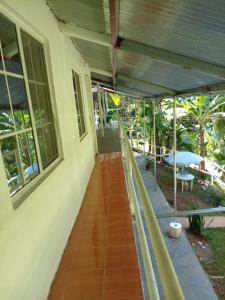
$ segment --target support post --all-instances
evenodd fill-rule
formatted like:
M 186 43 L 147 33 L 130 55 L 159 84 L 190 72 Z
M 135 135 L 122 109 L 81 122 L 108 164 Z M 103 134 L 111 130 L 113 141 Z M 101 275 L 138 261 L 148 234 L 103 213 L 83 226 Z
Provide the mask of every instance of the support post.
M 103 114 L 103 118 L 105 126 L 106 126 L 106 116 L 107 112 L 106 103 L 105 92 L 102 88 L 101 92 L 102 96 L 102 100 Z
M 130 106 L 130 97 L 129 99 L 129 115 L 130 129 L 130 135 L 131 147 L 133 147 L 132 133 L 133 125 L 133 118 L 131 117 Z
M 99 111 L 100 125 L 101 133 L 101 137 L 104 137 L 104 131 L 103 116 L 102 102 L 101 95 L 101 89 L 99 85 L 99 84 L 97 85 L 98 89 L 98 99 Z
M 157 181 L 156 178 L 156 172 L 157 168 L 156 167 L 157 162 L 156 159 L 156 134 L 155 130 L 156 132 L 156 127 L 155 112 L 155 97 L 153 100 L 153 138 L 154 154 L 154 180 L 155 192 L 156 190 L 156 185 Z
M 174 160 L 173 164 L 174 168 L 173 167 L 174 187 L 174 222 L 176 222 L 177 208 L 177 194 L 176 196 L 177 188 L 176 170 L 176 147 L 177 143 L 176 136 L 176 97 L 174 97 L 173 100 L 173 119 L 174 117 L 173 124 L 173 150 Z
M 182 230 L 182 226 L 181 224 L 177 222 L 177 197 L 176 193 L 177 187 L 176 168 L 176 125 L 176 98 L 174 95 L 173 102 L 173 116 L 174 120 L 173 125 L 173 151 L 174 159 L 173 163 L 174 167 L 173 171 L 174 179 L 174 222 L 170 222 L 169 231 L 169 236 L 172 238 L 178 238 L 181 236 Z
M 145 156 L 145 149 L 146 135 L 146 125 L 145 110 L 145 99 L 143 102 L 143 108 L 144 122 L 144 134 L 143 149 L 143 160 Z
M 215 164 L 211 163 L 211 169 L 212 167 L 211 172 L 211 184 L 213 187 L 214 183 L 214 165 Z

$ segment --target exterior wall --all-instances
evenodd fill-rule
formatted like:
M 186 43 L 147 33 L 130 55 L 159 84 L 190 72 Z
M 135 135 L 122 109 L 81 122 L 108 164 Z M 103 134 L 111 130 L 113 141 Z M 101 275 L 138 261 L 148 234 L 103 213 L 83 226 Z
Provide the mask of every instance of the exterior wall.
M 10 19 L 19 22 L 26 31 L 35 37 L 39 35 L 48 41 L 50 67 L 48 66 L 53 84 L 62 144 L 63 160 L 56 168 L 29 196 L 17 210 L 13 209 L 9 192 L 2 183 L 0 178 L 0 203 L 1 207 L 0 218 L 0 299 L 9 300 L 41 300 L 46 299 L 59 262 L 80 207 L 94 163 L 95 135 L 90 121 L 92 114 L 90 100 L 85 89 L 85 74 L 90 75 L 88 68 L 69 38 L 60 32 L 57 22 L 43 0 L 8 0 L 0 2 L 0 11 Z M 76 117 L 76 113 L 72 82 L 72 68 L 81 75 L 82 81 L 86 122 L 88 133 L 80 142 Z M 0 168 L 3 168 L 1 159 Z

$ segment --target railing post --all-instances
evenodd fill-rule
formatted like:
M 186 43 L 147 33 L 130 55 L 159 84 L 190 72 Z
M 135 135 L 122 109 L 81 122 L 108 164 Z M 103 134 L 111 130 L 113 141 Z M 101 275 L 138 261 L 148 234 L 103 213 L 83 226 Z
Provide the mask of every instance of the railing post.
M 160 162 L 162 165 L 162 156 L 163 152 L 162 154 L 163 150 L 162 152 L 162 147 L 160 147 Z
M 99 113 L 100 123 L 101 133 L 101 137 L 104 137 L 104 133 L 103 114 L 102 103 L 101 94 L 101 90 L 99 84 L 97 84 L 98 92 L 97 96 L 98 96 Z
M 145 101 L 144 99 L 143 108 L 144 122 L 144 134 L 143 149 L 143 160 L 145 156 L 145 148 L 146 134 L 146 125 L 145 110 Z
M 155 97 L 153 100 L 153 136 L 154 152 L 154 182 L 155 192 L 156 190 L 156 185 L 157 187 L 156 182 L 157 184 L 156 177 L 156 171 L 157 167 L 156 152 L 156 127 L 155 112 Z
M 213 187 L 214 183 L 214 165 L 212 162 L 211 167 L 212 167 L 211 174 L 211 184 Z
M 158 223 L 152 206 L 142 178 L 141 174 L 134 157 L 128 140 L 125 135 L 124 143 L 125 141 L 126 154 L 132 165 L 133 177 L 134 182 L 131 182 L 132 189 L 137 194 L 140 201 L 142 205 L 146 224 L 146 228 L 148 232 L 155 257 L 163 288 L 165 299 L 170 300 L 185 300 L 184 296 L 178 280 L 167 249 Z M 158 299 L 155 294 L 147 299 Z M 137 208 L 134 195 L 134 197 L 134 207 Z M 146 256 L 148 252 L 148 249 L 144 249 Z M 149 271 L 147 268 L 148 275 L 151 276 Z M 153 293 L 153 289 L 150 289 L 150 293 Z M 136 213 L 136 209 L 135 212 L 135 216 L 139 216 Z M 142 221 L 142 215 L 139 221 Z M 134 187 L 132 185 L 135 181 Z M 149 254 L 147 258 L 150 258 Z
M 177 143 L 176 138 L 176 98 L 174 95 L 173 102 L 173 116 L 174 120 L 173 125 L 173 149 L 174 161 L 173 163 L 174 167 L 173 171 L 174 183 L 174 220 L 176 223 L 177 206 L 177 194 L 176 196 L 177 188 L 176 170 L 176 147 Z

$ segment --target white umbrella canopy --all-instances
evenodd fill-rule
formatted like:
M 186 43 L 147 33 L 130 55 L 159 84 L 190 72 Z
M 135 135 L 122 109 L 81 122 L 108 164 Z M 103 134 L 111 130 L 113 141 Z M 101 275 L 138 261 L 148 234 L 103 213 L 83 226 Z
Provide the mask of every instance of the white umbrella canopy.
M 203 159 L 202 157 L 194 153 L 186 151 L 177 151 L 175 155 L 176 155 L 176 164 L 182 164 L 184 165 L 197 164 L 204 160 Z M 164 158 L 164 161 L 170 164 L 173 164 L 174 162 L 174 155 L 172 154 Z

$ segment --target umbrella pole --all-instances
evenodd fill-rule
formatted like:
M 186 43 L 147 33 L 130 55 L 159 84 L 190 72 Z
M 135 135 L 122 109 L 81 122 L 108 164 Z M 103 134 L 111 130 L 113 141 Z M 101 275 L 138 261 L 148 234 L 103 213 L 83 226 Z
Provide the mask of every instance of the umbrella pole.
M 155 130 L 156 132 L 156 127 L 155 112 L 155 97 L 153 100 L 153 136 L 154 152 L 154 182 L 155 192 L 156 190 L 156 165 L 157 161 L 156 160 L 156 134 Z
M 174 161 L 173 163 L 174 167 L 173 171 L 174 179 L 174 222 L 176 222 L 177 212 L 177 194 L 176 196 L 177 188 L 176 171 L 176 148 L 177 144 L 176 135 L 176 98 L 174 95 L 173 102 L 173 116 L 174 120 L 173 125 L 173 153 Z

